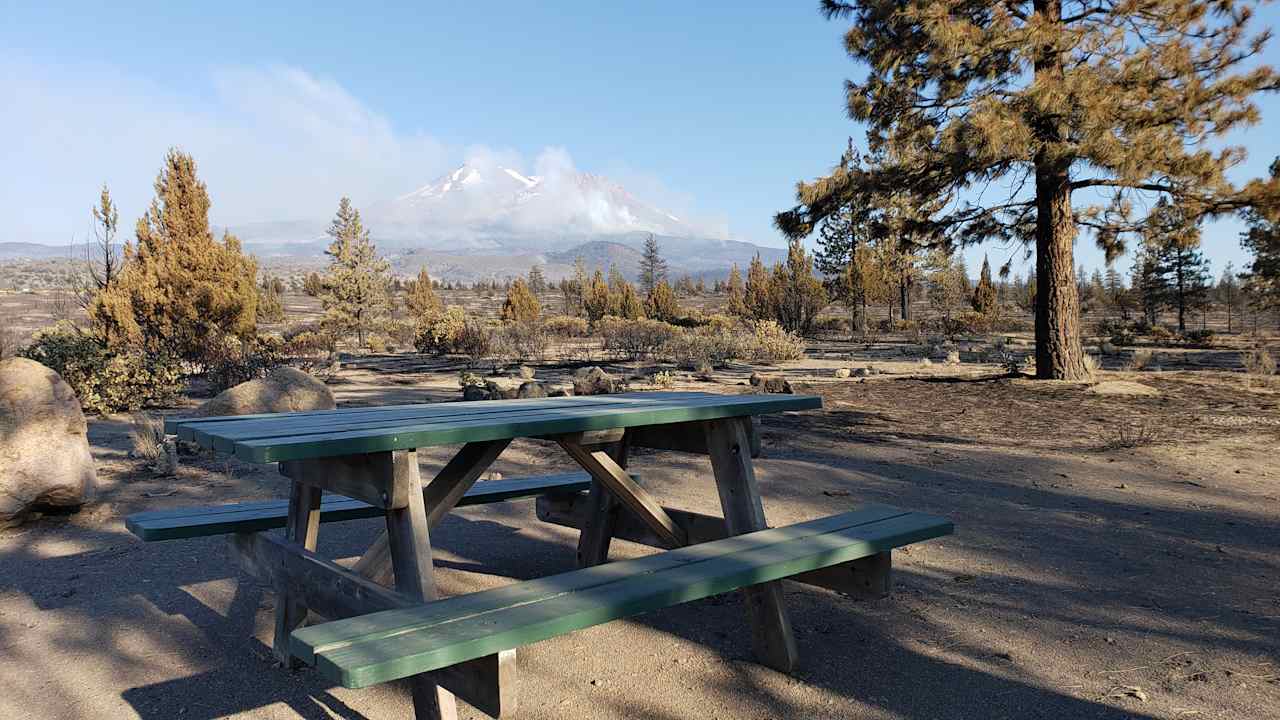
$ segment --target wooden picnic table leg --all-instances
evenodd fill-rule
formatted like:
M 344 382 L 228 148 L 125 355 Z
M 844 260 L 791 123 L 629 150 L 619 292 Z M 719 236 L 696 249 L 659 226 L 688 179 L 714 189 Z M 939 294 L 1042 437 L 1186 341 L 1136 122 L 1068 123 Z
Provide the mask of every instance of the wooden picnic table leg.
M 423 602 L 434 600 L 436 595 L 428 521 L 423 498 L 416 451 L 395 451 L 393 467 L 396 483 L 406 483 L 408 502 L 406 507 L 387 510 L 386 517 L 388 542 L 394 573 L 396 591 Z M 456 700 L 452 694 L 440 687 L 426 673 L 410 678 L 416 719 L 421 720 L 456 720 Z
M 317 543 L 322 493 L 320 488 L 294 479 L 291 484 L 288 518 L 286 522 L 286 538 L 314 552 Z M 278 583 L 276 589 L 275 629 L 273 640 L 273 651 L 278 660 L 287 668 L 293 668 L 299 665 L 289 652 L 289 640 L 291 632 L 306 622 L 307 608 L 299 599 L 292 597 L 283 583 Z
M 727 533 L 731 536 L 768 528 L 750 456 L 750 418 L 730 418 L 705 422 L 706 442 L 724 515 Z M 798 651 L 785 607 L 781 582 L 776 581 L 744 588 L 749 611 L 755 654 L 762 663 L 782 672 L 792 672 L 798 664 Z
M 462 447 L 426 486 L 424 505 L 426 509 L 429 528 L 435 528 L 510 443 L 510 438 L 492 441 L 468 443 Z M 383 585 L 390 586 L 393 581 L 393 575 L 388 534 L 385 530 L 351 569 L 355 572 Z
M 584 523 L 580 533 L 577 551 L 577 565 L 582 568 L 598 565 L 606 562 L 620 505 L 617 499 L 604 485 L 600 480 L 593 478 L 587 497 L 587 510 Z M 628 432 L 620 441 L 610 444 L 607 449 L 608 453 L 619 466 L 625 469 L 628 461 L 630 441 Z

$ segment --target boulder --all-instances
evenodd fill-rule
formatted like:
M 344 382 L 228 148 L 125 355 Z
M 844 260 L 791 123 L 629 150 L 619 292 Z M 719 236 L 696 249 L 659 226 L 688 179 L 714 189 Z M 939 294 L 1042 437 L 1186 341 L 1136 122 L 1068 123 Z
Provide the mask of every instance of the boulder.
M 775 375 L 764 375 L 757 373 L 753 373 L 749 379 L 751 385 L 760 389 L 766 393 L 789 394 L 794 392 L 789 382 L 781 376 Z
M 517 370 L 518 377 L 526 380 L 530 380 L 534 379 L 536 374 L 534 369 L 532 367 L 525 365 L 521 365 Z
M 0 528 L 17 524 L 31 513 L 49 509 L 77 508 L 93 497 L 95 484 L 95 469 L 87 438 L 87 424 L 78 399 L 69 385 L 54 371 L 30 359 L 13 358 L 0 363 Z
M 464 401 L 476 401 L 489 399 L 489 394 L 486 388 L 475 385 L 467 385 L 462 388 Z
M 840 368 L 835 370 L 834 376 L 839 379 L 849 378 L 852 373 L 850 369 L 846 368 Z
M 588 368 L 582 369 L 575 373 L 573 380 L 573 394 L 577 396 L 588 395 L 610 394 L 622 391 L 625 387 L 625 383 L 596 366 Z
M 485 388 L 488 393 L 488 399 L 494 400 L 509 399 L 517 398 L 522 382 L 507 378 L 494 378 L 485 381 Z
M 525 381 L 519 388 L 516 395 L 517 398 L 527 399 L 538 398 L 544 398 L 548 396 L 547 391 L 541 382 L 530 381 Z
M 197 408 L 191 416 L 200 417 L 308 411 L 334 409 L 336 405 L 332 392 L 325 384 L 316 378 L 298 369 L 286 366 L 279 366 L 268 372 L 266 376 L 242 383 L 226 390 Z

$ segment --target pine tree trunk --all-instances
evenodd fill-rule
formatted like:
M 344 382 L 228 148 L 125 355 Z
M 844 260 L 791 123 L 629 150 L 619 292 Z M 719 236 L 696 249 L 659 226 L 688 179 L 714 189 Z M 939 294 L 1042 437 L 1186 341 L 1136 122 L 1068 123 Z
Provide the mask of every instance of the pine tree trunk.
M 900 305 L 901 319 L 905 322 L 910 320 L 910 312 L 909 310 L 910 302 L 909 293 L 910 295 L 909 284 L 905 276 L 900 282 Z
M 1037 367 L 1036 378 L 1085 381 L 1089 376 L 1079 335 L 1079 308 L 1073 256 L 1073 243 L 1076 233 L 1071 204 L 1071 193 L 1066 162 L 1038 164 L 1036 175 L 1037 222 L 1036 229 L 1037 251 L 1036 355 Z
M 1076 231 L 1071 203 L 1070 169 L 1073 158 L 1068 154 L 1067 131 L 1060 119 L 1051 114 L 1036 118 L 1036 133 L 1040 146 L 1035 158 L 1037 272 L 1036 343 L 1037 378 L 1082 381 L 1089 377 L 1080 340 L 1080 316 L 1073 248 Z M 1038 50 L 1034 63 L 1034 73 L 1037 81 L 1059 86 L 1064 82 L 1062 50 L 1049 41 Z M 1062 16 L 1062 0 L 1034 0 L 1033 7 L 1038 16 L 1059 23 Z

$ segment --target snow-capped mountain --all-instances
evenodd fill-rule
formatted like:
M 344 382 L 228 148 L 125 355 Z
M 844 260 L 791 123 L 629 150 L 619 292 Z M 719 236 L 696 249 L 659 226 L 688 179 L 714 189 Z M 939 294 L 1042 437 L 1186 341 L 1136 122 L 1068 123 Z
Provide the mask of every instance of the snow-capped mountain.
M 570 271 L 575 258 L 581 256 L 589 263 L 615 262 L 617 252 L 601 254 L 600 248 L 628 248 L 637 252 L 650 233 L 657 237 L 664 256 L 676 273 L 721 275 L 735 262 L 743 268 L 757 252 L 767 263 L 782 257 L 782 250 L 726 239 L 638 198 L 620 185 L 602 176 L 575 171 L 571 166 L 543 165 L 534 176 L 497 164 L 468 163 L 415 190 L 361 209 L 361 214 L 375 241 L 399 273 L 413 274 L 423 265 L 444 279 L 473 279 L 523 274 L 532 264 L 543 264 L 552 278 Z M 324 224 L 318 220 L 293 223 L 260 223 L 232 228 L 260 258 L 317 255 L 324 245 Z M 618 262 L 625 273 L 634 263 Z
M 366 210 L 367 223 L 381 236 L 429 247 L 439 241 L 452 248 L 506 246 L 537 238 L 529 247 L 545 247 L 547 236 L 580 239 L 591 236 L 643 232 L 682 237 L 703 237 L 707 235 L 674 215 L 639 200 L 621 186 L 599 175 L 569 171 L 530 176 L 503 166 L 478 167 L 466 164 L 422 187 Z

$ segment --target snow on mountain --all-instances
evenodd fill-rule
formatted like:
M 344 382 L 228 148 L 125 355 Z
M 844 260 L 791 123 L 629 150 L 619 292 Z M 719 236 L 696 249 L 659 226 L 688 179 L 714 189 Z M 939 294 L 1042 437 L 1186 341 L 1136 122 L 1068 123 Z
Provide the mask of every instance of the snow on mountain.
M 601 176 L 568 170 L 530 176 L 503 166 L 483 168 L 466 164 L 422 187 L 366 210 L 367 223 L 383 236 L 414 244 L 483 247 L 506 245 L 525 237 L 566 236 L 580 237 L 645 231 L 675 237 L 704 237 L 708 235 L 671 214 L 639 200 L 621 186 Z

